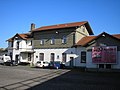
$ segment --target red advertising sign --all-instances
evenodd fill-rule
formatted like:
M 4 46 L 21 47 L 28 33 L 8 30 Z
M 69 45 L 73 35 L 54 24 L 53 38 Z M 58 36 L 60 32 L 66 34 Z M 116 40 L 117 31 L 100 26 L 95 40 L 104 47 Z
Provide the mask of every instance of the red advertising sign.
M 95 46 L 97 47 L 92 47 L 92 62 L 97 64 L 100 63 L 112 63 L 110 64 L 114 63 L 112 64 L 116 63 L 117 49 L 117 47 L 115 46 L 98 46 L 100 47 Z

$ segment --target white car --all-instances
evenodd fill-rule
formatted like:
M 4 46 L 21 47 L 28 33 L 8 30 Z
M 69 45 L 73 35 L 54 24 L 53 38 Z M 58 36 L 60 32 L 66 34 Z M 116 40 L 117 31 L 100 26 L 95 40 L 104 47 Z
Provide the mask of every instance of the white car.
M 3 56 L 2 58 L 0 55 L 0 64 L 4 64 Z
M 42 67 L 42 68 L 50 66 L 49 65 L 49 63 L 45 61 L 37 61 L 36 66 L 37 67 Z

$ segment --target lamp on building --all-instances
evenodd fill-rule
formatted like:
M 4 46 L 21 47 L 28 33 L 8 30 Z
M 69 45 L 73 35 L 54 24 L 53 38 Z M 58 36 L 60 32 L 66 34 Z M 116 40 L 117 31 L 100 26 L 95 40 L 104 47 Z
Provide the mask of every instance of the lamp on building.
M 105 37 L 105 34 L 101 35 L 104 37 Z
M 55 33 L 58 34 L 60 32 L 56 31 Z

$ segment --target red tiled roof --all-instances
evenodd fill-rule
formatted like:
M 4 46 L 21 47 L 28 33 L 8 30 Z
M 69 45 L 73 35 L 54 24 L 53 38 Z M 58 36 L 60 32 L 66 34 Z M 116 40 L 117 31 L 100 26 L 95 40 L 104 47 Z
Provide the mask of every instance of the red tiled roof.
M 120 39 L 120 34 L 113 34 L 115 35 L 111 35 L 113 36 L 119 39 Z
M 83 46 L 87 43 L 88 43 L 95 38 L 97 37 L 95 36 L 88 36 L 84 37 L 80 40 L 78 41 L 76 45 L 79 46 Z
M 82 38 L 82 39 L 77 42 L 76 46 L 84 46 L 88 43 L 100 37 L 101 35 L 106 34 L 116 39 L 120 40 L 120 34 L 110 35 L 104 32 L 102 33 L 97 36 L 87 36 Z
M 92 36 L 93 34 L 93 32 L 88 22 L 86 21 L 82 21 L 84 22 L 76 22 L 72 23 L 60 24 L 48 26 L 44 26 L 36 29 L 34 30 L 33 31 L 33 32 L 38 31 L 43 31 L 48 30 L 59 29 L 66 28 L 77 27 L 82 25 L 86 25 L 87 29 L 88 27 L 88 31 Z
M 23 34 L 19 34 L 17 33 L 16 35 L 6 41 L 12 42 L 15 37 L 18 36 L 23 39 L 26 40 L 29 38 L 30 38 L 30 34 L 27 33 Z

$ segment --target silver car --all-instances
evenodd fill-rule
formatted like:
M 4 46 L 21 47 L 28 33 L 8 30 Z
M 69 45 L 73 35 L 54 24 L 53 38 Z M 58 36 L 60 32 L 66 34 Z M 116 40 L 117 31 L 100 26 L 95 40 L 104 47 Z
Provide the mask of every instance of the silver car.
M 50 66 L 49 65 L 49 63 L 45 61 L 37 61 L 36 66 L 37 67 L 42 67 L 42 68 Z

